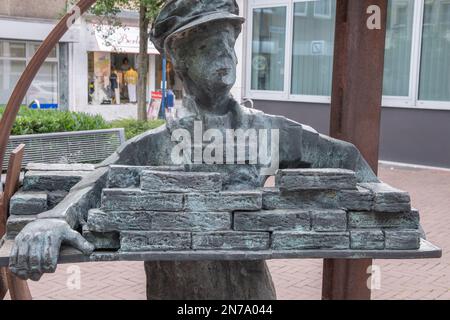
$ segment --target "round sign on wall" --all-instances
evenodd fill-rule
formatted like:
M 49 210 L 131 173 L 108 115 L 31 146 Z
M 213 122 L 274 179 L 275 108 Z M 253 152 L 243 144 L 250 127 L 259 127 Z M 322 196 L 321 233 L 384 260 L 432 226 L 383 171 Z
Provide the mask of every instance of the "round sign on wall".
M 252 63 L 253 69 L 258 71 L 262 71 L 266 70 L 268 64 L 267 59 L 265 56 L 261 55 L 258 55 L 254 57 Z

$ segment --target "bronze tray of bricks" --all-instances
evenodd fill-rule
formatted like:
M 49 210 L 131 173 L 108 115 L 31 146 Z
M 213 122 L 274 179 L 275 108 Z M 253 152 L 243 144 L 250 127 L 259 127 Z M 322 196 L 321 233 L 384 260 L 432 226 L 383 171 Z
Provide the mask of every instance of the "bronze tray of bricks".
M 441 249 L 427 241 L 422 239 L 420 248 L 417 250 L 356 250 L 299 250 L 279 251 L 269 250 L 248 252 L 250 251 L 176 251 L 154 252 L 124 252 L 96 251 L 90 256 L 85 256 L 77 250 L 67 247 L 62 249 L 58 263 L 60 264 L 94 262 L 133 261 L 205 261 L 232 260 L 236 261 L 247 260 L 264 260 L 287 259 L 362 259 L 366 258 L 377 259 L 422 259 L 439 258 L 443 255 Z M 12 241 L 5 241 L 0 249 L 0 266 L 8 266 L 9 254 L 12 245 Z
M 110 166 L 108 177 L 108 183 L 102 194 L 101 208 L 90 210 L 82 234 L 98 248 L 91 256 L 84 256 L 74 249 L 62 248 L 59 263 L 99 261 L 141 261 L 164 260 L 168 261 L 223 260 L 318 259 L 412 259 L 441 258 L 442 250 L 421 238 L 419 212 L 411 207 L 409 194 L 380 182 L 368 183 L 358 183 L 354 172 L 340 169 L 310 169 L 280 170 L 277 175 L 275 187 L 249 191 L 226 191 L 220 174 L 208 172 L 160 171 L 155 168 Z M 15 232 L 11 232 L 0 247 L 0 265 L 6 266 Z M 20 207 L 24 198 L 31 204 L 29 195 L 19 194 L 13 207 Z M 17 231 L 22 218 L 16 223 L 12 217 L 9 221 L 11 231 Z M 131 175 L 133 179 L 124 179 L 124 175 Z

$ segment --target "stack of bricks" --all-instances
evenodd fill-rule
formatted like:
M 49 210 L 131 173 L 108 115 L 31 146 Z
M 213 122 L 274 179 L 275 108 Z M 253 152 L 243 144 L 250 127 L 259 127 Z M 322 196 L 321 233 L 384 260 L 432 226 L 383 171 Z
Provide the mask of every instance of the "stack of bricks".
M 7 238 L 12 239 L 29 223 L 36 219 L 37 215 L 53 208 L 65 198 L 71 188 L 81 180 L 83 176 L 94 170 L 94 166 L 86 164 L 29 164 L 26 169 L 22 187 L 12 198 L 10 202 L 9 218 L 7 224 Z
M 417 250 L 420 246 L 419 217 L 418 211 L 411 209 L 409 194 L 380 183 L 358 184 L 354 172 L 340 169 L 314 169 L 280 170 L 276 178 L 276 187 L 247 191 L 223 191 L 222 177 L 219 173 L 186 172 L 176 167 L 158 168 L 111 166 L 107 186 L 103 191 L 101 208 L 90 210 L 86 226 L 83 231 L 85 237 L 99 249 L 112 249 L 124 252 L 173 251 L 262 251 L 329 250 Z

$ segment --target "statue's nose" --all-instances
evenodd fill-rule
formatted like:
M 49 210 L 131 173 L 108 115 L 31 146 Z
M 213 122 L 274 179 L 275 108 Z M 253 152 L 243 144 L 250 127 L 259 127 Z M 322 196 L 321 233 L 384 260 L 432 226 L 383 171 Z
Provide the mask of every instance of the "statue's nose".
M 218 75 L 223 76 L 225 76 L 229 74 L 229 70 L 231 69 L 228 68 L 221 68 L 216 71 Z

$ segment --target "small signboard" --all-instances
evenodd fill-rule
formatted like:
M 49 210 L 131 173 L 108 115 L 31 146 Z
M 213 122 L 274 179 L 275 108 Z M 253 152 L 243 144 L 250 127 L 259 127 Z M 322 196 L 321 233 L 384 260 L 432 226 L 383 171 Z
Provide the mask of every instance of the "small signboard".
M 158 119 L 158 116 L 160 111 L 162 99 L 162 92 L 160 91 L 152 91 L 151 94 L 151 98 L 150 105 L 148 111 L 148 118 L 149 120 L 153 120 Z

